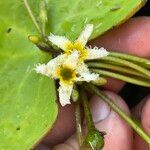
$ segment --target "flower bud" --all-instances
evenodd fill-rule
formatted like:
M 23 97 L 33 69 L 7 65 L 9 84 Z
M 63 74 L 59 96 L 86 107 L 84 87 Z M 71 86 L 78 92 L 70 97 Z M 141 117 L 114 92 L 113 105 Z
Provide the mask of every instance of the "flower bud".
M 37 35 L 29 35 L 28 38 L 31 42 L 37 45 L 38 44 L 42 41 L 41 38 Z
M 101 132 L 94 128 L 93 128 L 89 130 L 86 137 L 85 138 L 84 143 L 83 141 L 82 149 L 85 150 L 89 150 L 87 149 L 92 150 L 101 150 L 104 146 L 104 137 L 105 133 Z
M 37 46 L 40 50 L 47 52 L 52 52 L 51 49 L 52 51 L 51 46 L 50 48 L 48 44 L 47 46 L 47 42 L 46 44 L 41 37 L 37 35 L 29 35 L 28 38 L 31 42 Z
M 104 77 L 101 77 L 97 80 L 92 81 L 92 84 L 99 86 L 104 85 L 108 82 L 107 81 Z

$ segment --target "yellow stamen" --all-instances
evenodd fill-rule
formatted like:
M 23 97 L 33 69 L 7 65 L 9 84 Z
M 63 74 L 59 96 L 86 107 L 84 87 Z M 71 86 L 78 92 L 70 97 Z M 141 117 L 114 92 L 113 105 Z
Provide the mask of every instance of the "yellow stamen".
M 74 51 L 79 51 L 80 54 L 79 61 L 84 61 L 86 59 L 87 53 L 86 49 L 81 42 L 73 42 L 75 43 L 68 42 L 70 43 L 66 43 L 66 50 L 65 51 L 68 55 Z
M 61 66 L 59 69 L 58 67 L 57 74 L 57 75 L 60 81 L 65 83 L 68 84 L 72 84 L 76 78 L 76 72 L 71 68 L 65 65 Z

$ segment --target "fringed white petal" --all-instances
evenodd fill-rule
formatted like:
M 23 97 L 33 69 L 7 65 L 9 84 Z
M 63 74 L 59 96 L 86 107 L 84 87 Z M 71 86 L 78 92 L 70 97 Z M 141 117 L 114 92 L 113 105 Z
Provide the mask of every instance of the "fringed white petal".
M 79 56 L 79 52 L 78 51 L 74 51 L 69 55 L 68 56 L 66 60 L 65 60 L 63 64 L 68 66 L 73 69 L 76 69 L 78 62 Z
M 73 84 L 66 84 L 68 85 L 61 83 L 60 82 L 60 86 L 58 90 L 59 92 L 59 99 L 62 106 L 64 106 L 68 104 L 70 104 L 70 100 L 73 88 Z
M 65 60 L 67 57 L 67 55 L 66 54 L 63 54 L 59 55 L 55 58 L 51 60 L 47 63 L 47 68 L 50 70 L 48 71 L 53 73 L 51 73 L 52 77 L 57 78 L 56 73 L 56 71 L 60 65 L 62 65 Z
M 93 59 L 98 59 L 106 56 L 110 54 L 109 53 L 105 48 L 101 47 L 102 48 L 94 47 L 93 49 L 87 48 L 87 55 L 86 59 L 88 60 Z
M 51 73 L 47 67 L 47 65 L 43 64 L 40 64 L 36 65 L 36 66 L 34 70 L 37 72 L 35 73 L 39 73 L 47 76 L 51 76 Z
M 99 74 L 93 73 L 90 72 L 87 66 L 83 63 L 78 67 L 77 71 L 79 75 L 76 80 L 77 81 L 87 81 L 85 82 L 95 81 L 99 79 Z
M 85 72 L 80 74 L 81 78 L 81 81 L 87 81 L 85 82 L 95 81 L 99 79 L 99 75 L 95 73 Z
M 64 36 L 56 36 L 52 34 L 50 34 L 50 36 L 48 38 L 53 44 L 65 51 L 66 49 L 66 44 L 71 42 Z
M 76 69 L 79 74 L 83 72 L 88 72 L 89 70 L 87 65 L 83 62 L 79 64 L 77 68 L 78 69 Z
M 79 42 L 80 42 L 85 46 L 88 41 L 88 40 L 91 35 L 93 31 L 93 24 L 87 24 L 84 29 L 81 33 L 77 40 Z

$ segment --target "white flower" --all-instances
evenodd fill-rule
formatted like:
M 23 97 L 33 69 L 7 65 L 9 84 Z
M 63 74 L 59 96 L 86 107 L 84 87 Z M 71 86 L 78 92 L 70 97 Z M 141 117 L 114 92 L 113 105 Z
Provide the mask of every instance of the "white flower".
M 75 82 L 85 81 L 87 82 L 99 80 L 99 75 L 94 73 L 90 72 L 87 66 L 84 62 L 84 60 L 95 59 L 96 59 L 107 56 L 109 53 L 103 48 L 93 47 L 95 48 L 87 47 L 86 48 L 86 44 L 89 38 L 93 31 L 93 26 L 92 24 L 88 24 L 82 32 L 78 38 L 78 39 L 73 42 L 69 41 L 66 37 L 62 36 L 56 36 L 52 34 L 48 37 L 51 42 L 55 45 L 62 49 L 64 52 L 64 54 L 61 54 L 55 58 L 51 60 L 46 64 L 38 64 L 35 69 L 37 73 L 40 73 L 54 79 L 59 79 L 59 82 L 60 86 L 58 90 L 59 92 L 59 97 L 61 105 L 64 106 L 67 104 L 70 104 L 70 98 L 72 93 L 73 87 Z
M 80 81 L 84 81 L 88 82 L 92 81 L 97 80 L 99 79 L 99 75 L 94 73 L 90 73 L 89 69 L 87 67 L 84 63 L 78 63 L 79 61 L 79 56 L 80 56 L 78 51 L 73 51 L 70 55 L 64 54 L 62 54 L 55 58 L 51 60 L 46 64 L 41 64 L 37 65 L 35 69 L 37 73 L 40 73 L 47 76 L 55 79 L 59 79 L 59 82 L 60 86 L 58 90 L 59 92 L 59 97 L 61 105 L 64 106 L 67 104 L 70 104 L 70 99 L 72 92 L 74 83 Z
M 85 27 L 85 28 L 81 33 L 76 41 L 73 42 L 69 41 L 66 37 L 62 36 L 57 36 L 52 34 L 51 33 L 49 37 L 48 37 L 51 42 L 55 45 L 62 49 L 66 54 L 69 54 L 73 52 L 74 51 L 78 51 L 80 55 L 79 59 L 80 61 L 81 62 L 85 60 L 96 59 L 107 56 L 110 53 L 103 48 L 104 47 L 99 48 L 95 47 L 94 48 L 88 47 L 86 47 L 86 45 L 91 34 L 92 34 L 93 30 L 93 25 L 91 24 L 87 24 Z

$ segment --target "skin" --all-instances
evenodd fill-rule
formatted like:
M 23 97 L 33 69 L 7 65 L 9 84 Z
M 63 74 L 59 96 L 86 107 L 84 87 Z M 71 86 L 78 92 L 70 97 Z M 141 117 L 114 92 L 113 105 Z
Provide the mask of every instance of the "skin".
M 92 96 L 90 100 L 90 106 L 94 121 L 97 128 L 101 131 L 106 131 L 105 142 L 105 146 L 103 150 L 112 150 L 112 146 L 114 150 L 149 150 L 147 145 L 119 116 L 114 112 L 102 101 L 96 96 Z M 99 47 L 103 46 L 104 47 L 109 50 L 110 49 L 135 55 L 147 58 L 150 58 L 150 17 L 140 17 L 138 18 L 130 19 L 129 21 L 122 25 L 106 33 L 102 36 L 91 42 L 90 45 L 95 45 Z M 38 147 L 39 150 L 44 150 L 52 148 L 54 150 L 77 150 L 77 143 L 75 137 L 75 122 L 73 105 L 68 105 L 64 107 L 59 106 L 59 115 L 55 125 L 51 132 L 44 138 L 42 143 Z M 114 99 L 117 104 L 126 112 L 129 114 L 132 113 L 136 118 L 140 120 L 143 127 L 146 132 L 150 134 L 150 95 L 143 100 L 131 111 L 125 103 L 125 102 L 121 97 L 117 95 L 117 92 L 121 90 L 121 89 L 125 83 L 113 79 L 109 79 L 108 84 L 104 88 L 105 92 L 110 98 Z

